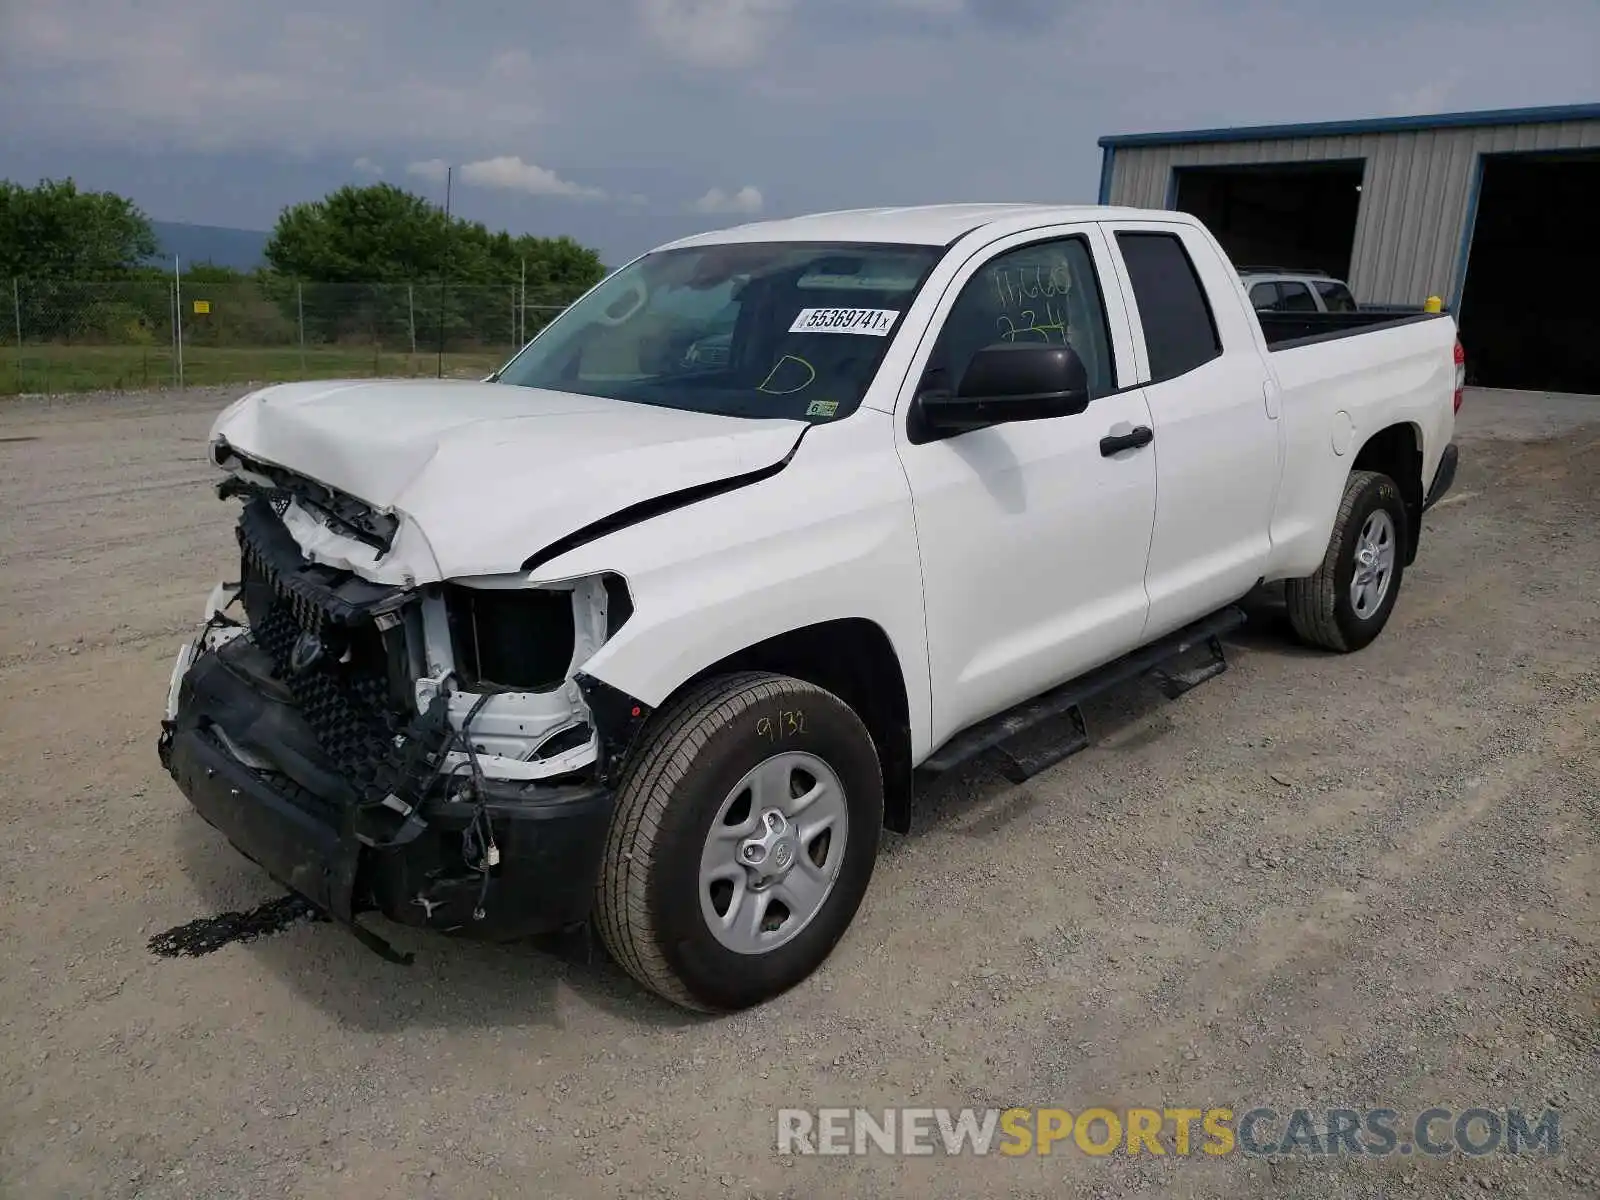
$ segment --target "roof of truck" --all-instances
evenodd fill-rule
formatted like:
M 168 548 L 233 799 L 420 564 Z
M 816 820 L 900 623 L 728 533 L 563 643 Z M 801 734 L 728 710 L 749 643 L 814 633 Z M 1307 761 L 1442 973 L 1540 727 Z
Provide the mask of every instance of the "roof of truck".
M 983 226 L 1003 222 L 1026 226 L 1112 218 L 1183 218 L 1177 213 L 1090 205 L 1049 205 L 1014 203 L 969 203 L 921 206 L 868 208 L 819 213 L 753 223 L 694 235 L 674 241 L 662 249 L 752 241 L 813 241 L 868 242 L 915 245 L 946 245 Z

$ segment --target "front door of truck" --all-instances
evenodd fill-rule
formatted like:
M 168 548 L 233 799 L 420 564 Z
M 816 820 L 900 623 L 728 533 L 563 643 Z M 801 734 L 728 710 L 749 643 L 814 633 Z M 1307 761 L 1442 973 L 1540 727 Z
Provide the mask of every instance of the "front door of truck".
M 1131 336 L 1120 303 L 1107 307 L 1099 280 L 1109 277 L 1109 247 L 1097 227 L 1085 224 L 1010 236 L 977 251 L 952 280 L 912 364 L 897 412 L 899 450 L 911 487 L 924 580 L 935 746 L 961 729 L 1131 649 L 1139 643 L 1148 611 L 1144 580 L 1155 509 L 1155 466 L 1147 446 L 1108 450 L 1101 439 L 1148 428 L 1152 420 L 1142 390 L 1118 391 L 1133 375 Z M 913 396 L 925 388 L 955 388 L 974 353 L 989 344 L 1021 341 L 1069 343 L 1084 361 L 1091 383 L 1091 402 L 1079 415 L 992 426 L 921 444 L 912 443 L 906 430 Z

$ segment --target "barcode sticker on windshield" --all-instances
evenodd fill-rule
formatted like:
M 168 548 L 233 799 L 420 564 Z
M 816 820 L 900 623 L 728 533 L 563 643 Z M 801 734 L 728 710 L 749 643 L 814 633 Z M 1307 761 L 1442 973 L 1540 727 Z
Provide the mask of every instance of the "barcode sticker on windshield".
M 885 337 L 899 314 L 898 310 L 832 307 L 802 309 L 789 329 L 790 333 L 811 332 L 842 333 Z

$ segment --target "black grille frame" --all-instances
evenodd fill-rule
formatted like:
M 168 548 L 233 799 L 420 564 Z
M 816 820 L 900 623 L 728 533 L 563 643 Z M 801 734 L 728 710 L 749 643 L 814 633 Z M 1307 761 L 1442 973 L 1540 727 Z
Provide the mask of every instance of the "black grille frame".
M 406 590 L 373 584 L 347 572 L 307 562 L 268 499 L 257 496 L 246 503 L 236 530 L 241 552 L 241 588 L 254 642 L 272 659 L 275 675 L 284 681 L 317 741 L 359 796 L 389 791 L 389 771 L 399 738 L 417 715 L 402 691 L 408 679 L 404 621 L 399 611 L 413 599 Z M 305 634 L 321 642 L 322 656 L 303 669 L 295 669 L 295 648 Z

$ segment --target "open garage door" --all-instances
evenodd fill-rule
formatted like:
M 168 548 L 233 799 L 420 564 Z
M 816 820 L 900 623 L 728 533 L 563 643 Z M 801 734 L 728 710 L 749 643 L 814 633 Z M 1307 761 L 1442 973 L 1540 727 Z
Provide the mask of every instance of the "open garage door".
M 1467 354 L 1470 381 L 1480 386 L 1600 394 L 1600 301 L 1595 282 L 1600 275 L 1600 241 L 1590 232 L 1600 204 L 1600 152 L 1485 156 L 1460 312 L 1461 339 Z
M 1287 270 L 1321 270 L 1341 280 L 1348 280 L 1365 159 L 1310 163 L 1283 163 L 1245 166 L 1177 168 L 1175 207 L 1203 221 L 1237 265 L 1261 264 Z

